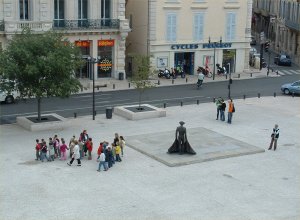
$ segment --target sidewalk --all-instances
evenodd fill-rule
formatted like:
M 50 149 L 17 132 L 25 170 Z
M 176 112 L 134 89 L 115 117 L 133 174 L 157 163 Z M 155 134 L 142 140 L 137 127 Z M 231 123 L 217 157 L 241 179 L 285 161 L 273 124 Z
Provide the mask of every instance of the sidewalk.
M 95 81 L 95 92 L 102 91 L 124 90 L 127 89 L 134 89 L 134 86 L 127 79 L 121 80 L 109 78 L 110 79 L 100 79 Z M 187 75 L 186 78 L 181 78 L 180 76 L 175 79 L 170 79 L 154 77 L 151 80 L 156 87 L 176 85 L 191 84 L 196 84 L 197 80 L 197 74 L 195 75 Z M 281 77 L 275 72 L 270 71 L 268 76 L 266 67 L 261 70 L 251 68 L 247 71 L 240 73 L 232 73 L 231 77 L 234 80 L 239 80 L 255 78 L 270 77 Z M 92 80 L 81 80 L 83 86 L 83 90 L 79 93 L 92 93 Z M 205 77 L 204 83 L 213 82 L 225 81 L 229 80 L 229 75 L 225 76 L 220 76 L 216 74 L 214 79 Z M 107 85 L 104 87 L 102 86 Z
M 84 220 L 109 219 L 196 219 L 211 220 L 216 219 L 227 220 L 286 220 L 296 220 L 300 218 L 300 159 L 300 141 L 299 137 L 300 121 L 299 107 L 300 101 L 299 97 L 282 96 L 278 97 L 251 98 L 244 100 L 234 100 L 236 109 L 231 125 L 215 120 L 216 107 L 214 103 L 208 103 L 167 108 L 167 117 L 135 121 L 130 121 L 114 115 L 112 119 L 106 119 L 104 115 L 98 115 L 94 122 L 89 116 L 70 119 L 70 127 L 57 132 L 45 131 L 29 132 L 14 124 L 0 126 L 1 149 L 0 154 L 1 177 L 0 182 L 0 217 L 5 220 L 16 219 L 46 219 L 80 219 Z M 216 132 L 230 138 L 247 143 L 267 151 L 262 153 L 216 160 L 176 167 L 169 167 L 127 146 L 123 160 L 107 172 L 97 172 L 96 152 L 99 142 L 105 140 L 111 142 L 116 131 L 127 139 L 132 136 L 141 135 L 147 138 L 147 134 L 158 132 L 174 132 L 180 120 L 186 121 L 187 136 L 190 130 L 200 127 Z M 94 140 L 93 161 L 83 160 L 82 167 L 68 166 L 65 161 L 58 161 L 41 163 L 34 160 L 35 153 L 34 148 L 36 138 L 43 138 L 47 139 L 55 134 L 68 140 L 74 133 L 77 137 L 84 128 Z M 276 122 L 281 130 L 277 151 L 268 151 L 271 131 Z M 201 143 L 201 133 L 198 139 Z M 161 150 L 166 151 L 168 146 Z

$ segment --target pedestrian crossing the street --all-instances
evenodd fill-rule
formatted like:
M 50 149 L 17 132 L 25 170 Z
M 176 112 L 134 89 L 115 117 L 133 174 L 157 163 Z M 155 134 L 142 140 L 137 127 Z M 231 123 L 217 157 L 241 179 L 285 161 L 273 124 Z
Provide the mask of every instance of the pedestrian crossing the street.
M 278 70 L 278 74 L 281 75 L 289 75 L 300 74 L 300 69 L 296 70 L 291 70 L 287 69 L 285 70 Z

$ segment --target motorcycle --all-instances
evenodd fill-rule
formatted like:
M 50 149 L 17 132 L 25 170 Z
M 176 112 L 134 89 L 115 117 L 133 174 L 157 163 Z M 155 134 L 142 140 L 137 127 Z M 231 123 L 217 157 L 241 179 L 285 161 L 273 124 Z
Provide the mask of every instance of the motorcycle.
M 225 67 L 221 67 L 220 64 L 216 64 L 217 70 L 217 74 L 220 75 L 222 74 L 225 75 L 227 74 L 227 71 Z
M 163 70 L 159 69 L 158 76 L 159 77 L 165 77 L 166 79 L 170 79 L 171 75 L 170 71 L 166 68 Z
M 198 66 L 197 73 L 202 72 L 206 77 L 211 78 L 212 77 L 212 73 L 210 72 L 208 68 L 203 68 L 205 67 Z

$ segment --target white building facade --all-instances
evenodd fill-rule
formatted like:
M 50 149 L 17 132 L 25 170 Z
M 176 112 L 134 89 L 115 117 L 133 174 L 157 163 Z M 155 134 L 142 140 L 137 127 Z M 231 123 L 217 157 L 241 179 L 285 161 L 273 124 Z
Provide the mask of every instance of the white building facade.
M 121 71 L 125 75 L 125 42 L 127 35 L 130 30 L 128 20 L 125 19 L 125 0 L 0 0 L 0 47 L 5 48 L 13 35 L 21 32 L 24 27 L 29 27 L 33 32 L 38 33 L 51 30 L 62 32 L 64 36 L 81 48 L 82 54 L 82 58 L 88 62 L 75 74 L 78 78 L 90 80 L 95 76 L 95 79 L 104 78 L 118 78 Z M 98 62 L 91 62 L 92 58 L 96 58 Z
M 152 66 L 157 69 L 170 68 L 182 65 L 186 74 L 195 74 L 198 67 L 208 65 L 213 72 L 216 63 L 228 67 L 230 66 L 231 72 L 241 72 L 248 68 L 251 31 L 252 0 L 147 0 L 149 1 L 128 0 L 126 7 L 126 16 L 130 21 L 132 31 L 128 36 L 126 44 L 126 53 L 130 58 L 130 55 L 136 53 L 147 54 L 151 56 Z M 130 62 L 129 58 L 126 62 Z

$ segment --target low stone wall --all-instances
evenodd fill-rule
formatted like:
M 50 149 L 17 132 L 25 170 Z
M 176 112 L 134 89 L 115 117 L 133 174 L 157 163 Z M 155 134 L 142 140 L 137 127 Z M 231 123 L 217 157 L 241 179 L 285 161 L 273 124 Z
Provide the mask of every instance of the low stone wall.
M 166 110 L 164 109 L 158 108 L 154 106 L 148 104 L 144 104 L 141 106 L 145 106 L 154 110 L 143 111 L 137 112 L 131 111 L 125 108 L 132 107 L 137 107 L 137 105 L 123 106 L 114 107 L 114 114 L 124 117 L 130 120 L 138 120 L 151 118 L 166 117 Z
M 54 113 L 50 114 L 48 114 L 42 115 L 42 119 L 48 116 L 56 117 L 57 121 L 50 121 L 34 122 L 28 118 L 35 117 L 37 117 L 37 115 L 34 115 L 17 117 L 17 124 L 26 129 L 30 131 L 50 130 L 63 130 L 65 126 L 66 127 L 68 126 L 69 122 L 67 119 Z

